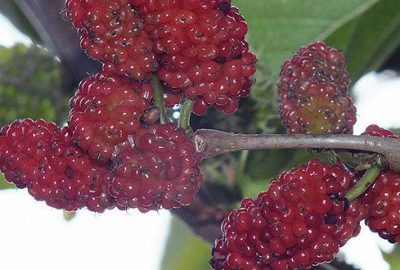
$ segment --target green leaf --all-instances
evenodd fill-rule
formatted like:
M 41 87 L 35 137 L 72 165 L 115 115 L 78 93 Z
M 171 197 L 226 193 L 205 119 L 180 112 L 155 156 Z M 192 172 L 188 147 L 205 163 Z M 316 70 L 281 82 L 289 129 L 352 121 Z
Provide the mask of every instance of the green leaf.
M 10 48 L 0 47 L 0 125 L 12 122 L 16 119 L 29 117 L 34 119 L 43 118 L 49 121 L 56 121 L 62 124 L 65 120 L 68 99 L 65 93 L 62 93 L 61 84 L 61 65 L 49 52 L 40 47 L 33 45 L 29 47 L 22 44 L 17 44 Z
M 326 40 L 330 45 L 344 50 L 348 65 L 348 69 L 354 81 L 367 72 L 379 68 L 391 54 L 400 44 L 400 1 L 396 0 L 381 0 L 362 15 L 342 27 L 330 37 Z
M 167 243 L 162 263 L 162 270 L 201 270 L 210 269 L 208 263 L 211 257 L 211 247 L 197 237 L 178 221 L 174 218 L 171 224 L 170 234 Z
M 387 253 L 383 251 L 382 252 L 383 257 L 388 264 L 390 265 L 390 269 L 393 270 L 400 270 L 400 245 L 398 244 L 396 244 L 392 252 Z
M 12 188 L 16 188 L 15 187 L 13 184 L 11 184 L 5 180 L 3 175 L 4 174 L 0 173 L 0 190 Z
M 32 25 L 23 13 L 15 2 L 14 0 L 1 0 L 0 3 L 0 13 L 1 13 L 8 18 L 13 25 L 20 31 L 31 38 L 35 43 L 42 43 L 41 38 Z
M 328 45 L 346 52 L 350 43 L 350 39 L 351 39 L 357 25 L 357 23 L 360 17 L 358 17 L 342 26 L 325 40 Z
M 237 0 L 233 3 L 237 5 L 246 19 L 249 25 L 249 42 L 261 58 L 275 75 L 278 74 L 282 62 L 287 59 L 301 46 L 316 40 L 323 40 L 342 26 L 367 10 L 379 0 L 341 0 L 331 1 L 309 0 L 269 0 L 257 1 Z

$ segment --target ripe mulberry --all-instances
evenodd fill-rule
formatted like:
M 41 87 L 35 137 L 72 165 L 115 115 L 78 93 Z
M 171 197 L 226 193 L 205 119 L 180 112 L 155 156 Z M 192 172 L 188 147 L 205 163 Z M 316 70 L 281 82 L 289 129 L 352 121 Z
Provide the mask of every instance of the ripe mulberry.
M 362 202 L 366 204 L 368 211 L 365 221 L 368 227 L 373 231 L 378 233 L 383 238 L 392 243 L 400 243 L 400 173 L 389 170 L 381 172 L 371 187 L 362 196 Z M 396 139 L 400 139 L 400 137 L 388 130 L 381 128 L 376 125 L 370 125 L 366 130 L 364 135 L 377 136 Z
M 229 114 L 234 112 L 238 109 L 239 100 L 249 94 L 252 83 L 250 77 L 254 74 L 256 58 L 249 50 L 248 43 L 244 40 L 248 29 L 246 23 L 236 7 L 231 6 L 230 1 L 224 0 L 207 0 L 205 1 L 163 1 L 159 3 L 152 1 L 146 1 L 140 8 L 140 12 L 144 17 L 144 28 L 149 34 L 154 43 L 153 49 L 157 56 L 159 67 L 159 78 L 166 83 L 166 91 L 183 94 L 187 98 L 195 100 L 194 113 L 201 115 L 205 113 L 209 105 L 213 105 L 217 109 Z
M 213 268 L 222 270 L 245 269 L 259 270 L 266 269 L 278 270 L 283 269 L 306 269 L 319 264 L 332 261 L 339 248 L 345 244 L 350 238 L 357 235 L 360 230 L 360 222 L 365 215 L 365 207 L 356 201 L 350 202 L 344 198 L 345 193 L 354 180 L 353 175 L 340 165 L 328 166 L 315 158 L 306 165 L 281 174 L 278 180 L 273 180 L 266 192 L 262 192 L 254 199 L 247 198 L 242 201 L 239 209 L 233 210 L 221 225 L 223 236 L 215 242 L 210 263 Z
M 102 212 L 106 209 L 113 207 L 113 202 L 107 194 L 107 185 L 110 181 L 110 171 L 107 165 L 97 163 L 90 159 L 88 155 L 72 142 L 71 133 L 67 127 L 59 128 L 54 124 L 40 120 L 34 121 L 30 119 L 16 121 L 2 128 L 0 138 L 0 168 L 7 180 L 13 183 L 19 188 L 27 187 L 29 192 L 35 199 L 46 202 L 49 206 L 70 211 L 74 211 L 85 206 L 91 211 Z
M 329 47 L 322 42 L 316 42 L 301 48 L 294 55 L 291 60 L 284 62 L 281 70 L 278 88 L 280 99 L 280 113 L 282 121 L 288 133 L 297 134 L 353 133 L 353 126 L 356 121 L 356 109 L 348 92 L 350 82 L 347 70 L 344 56 L 337 50 Z
M 89 0 L 67 0 L 66 4 L 68 17 L 79 30 L 81 38 L 81 46 L 91 58 L 98 60 L 104 63 L 103 69 L 109 72 L 127 76 L 138 81 L 145 81 L 149 79 L 153 72 L 157 70 L 157 63 L 155 55 L 152 48 L 153 44 L 147 32 L 143 30 L 143 19 L 138 12 L 138 5 L 145 1 L 137 0 L 113 0 L 109 1 Z
M 116 145 L 126 140 L 128 136 L 134 134 L 141 126 L 140 119 L 145 111 L 151 104 L 153 96 L 153 90 L 150 84 L 144 84 L 133 82 L 126 78 L 101 72 L 82 81 L 76 94 L 70 99 L 70 109 L 71 107 L 69 122 L 74 138 L 81 148 L 89 152 L 90 156 L 96 159 L 105 161 L 110 158 Z
M 114 158 L 114 169 L 115 175 L 111 184 L 110 193 L 115 199 L 117 205 L 120 209 L 137 208 L 142 212 L 146 212 L 150 210 L 170 209 L 188 205 L 191 203 L 200 186 L 202 180 L 202 176 L 199 167 L 201 159 L 201 155 L 195 152 L 194 143 L 188 139 L 184 130 L 175 126 L 174 124 L 167 124 L 165 125 L 153 125 L 147 128 L 143 128 L 139 131 L 126 142 L 119 146 L 121 152 Z

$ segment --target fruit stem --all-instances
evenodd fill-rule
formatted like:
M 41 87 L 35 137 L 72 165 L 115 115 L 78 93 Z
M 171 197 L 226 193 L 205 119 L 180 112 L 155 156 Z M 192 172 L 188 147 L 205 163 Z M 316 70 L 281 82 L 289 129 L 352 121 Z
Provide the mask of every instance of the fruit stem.
M 156 76 L 152 76 L 151 81 L 151 83 L 154 89 L 154 95 L 155 105 L 159 107 L 160 111 L 160 120 L 161 124 L 166 124 L 170 122 L 171 122 L 166 112 L 166 109 L 164 104 L 164 100 L 163 96 L 162 87 L 159 80 Z
M 378 157 L 378 159 L 377 164 L 366 170 L 361 179 L 349 190 L 345 196 L 345 198 L 351 201 L 355 200 L 357 198 L 362 194 L 373 184 L 377 177 L 380 173 L 382 171 L 383 167 L 382 163 Z
M 238 175 L 237 179 L 242 179 L 244 175 L 246 163 L 247 163 L 249 152 L 248 150 L 243 150 L 241 154 L 238 162 L 238 166 L 236 174 Z
M 179 122 L 178 126 L 184 129 L 187 133 L 190 133 L 194 130 L 191 129 L 190 122 L 192 111 L 194 104 L 194 100 L 188 99 L 186 99 L 185 102 L 184 102 L 180 113 Z
M 371 152 L 381 154 L 385 159 L 390 168 L 396 171 L 400 171 L 400 139 L 386 138 L 374 136 L 361 136 L 341 134 L 318 135 L 288 134 L 235 134 L 216 130 L 204 129 L 200 129 L 195 132 L 193 136 L 194 141 L 197 151 L 202 153 L 204 158 L 207 158 L 215 156 L 243 150 L 280 149 L 337 149 L 356 150 L 366 152 Z

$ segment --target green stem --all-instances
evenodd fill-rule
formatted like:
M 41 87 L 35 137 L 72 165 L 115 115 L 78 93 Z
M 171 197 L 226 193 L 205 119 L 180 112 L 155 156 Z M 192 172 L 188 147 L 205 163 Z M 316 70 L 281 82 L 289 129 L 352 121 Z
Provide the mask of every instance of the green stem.
M 154 89 L 154 98 L 156 106 L 158 106 L 160 110 L 160 120 L 161 124 L 165 124 L 171 122 L 168 116 L 167 115 L 164 103 L 164 101 L 162 89 L 159 79 L 155 76 L 153 76 L 151 80 L 152 85 Z
M 183 128 L 184 129 L 188 132 L 191 132 L 192 130 L 190 124 L 190 120 L 194 104 L 194 100 L 188 99 L 186 99 L 183 105 L 180 113 L 179 122 L 179 127 Z
M 249 150 L 245 150 L 240 153 L 240 156 L 238 162 L 237 160 L 236 178 L 236 182 L 241 186 L 246 185 L 247 178 L 245 176 L 245 168 L 248 158 L 250 152 Z
M 243 152 L 242 150 L 240 157 L 237 171 L 237 175 L 240 177 L 242 177 L 244 174 L 245 168 L 248 158 L 249 152 L 248 150 L 244 150 Z
M 362 194 L 372 185 L 377 177 L 380 173 L 382 169 L 382 165 L 378 163 L 365 171 L 364 175 L 362 177 L 356 184 L 356 185 L 351 188 L 347 193 L 345 197 L 347 200 L 352 201 L 359 197 Z

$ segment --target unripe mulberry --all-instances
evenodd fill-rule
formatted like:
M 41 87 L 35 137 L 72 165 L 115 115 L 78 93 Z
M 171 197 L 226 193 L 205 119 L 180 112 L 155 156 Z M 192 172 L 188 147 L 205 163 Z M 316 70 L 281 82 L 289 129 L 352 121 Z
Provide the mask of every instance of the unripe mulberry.
M 255 270 L 306 269 L 319 264 L 332 261 L 339 248 L 345 244 L 350 238 L 357 235 L 360 230 L 360 222 L 365 215 L 365 207 L 356 201 L 350 202 L 344 198 L 346 192 L 354 180 L 353 175 L 340 165 L 328 166 L 315 158 L 306 165 L 281 174 L 278 180 L 273 180 L 266 192 L 262 192 L 254 199 L 247 198 L 242 201 L 239 209 L 233 210 L 221 225 L 222 233 L 222 238 L 216 240 L 212 253 L 211 266 L 217 270 L 250 269 Z
M 291 60 L 284 62 L 281 71 L 278 85 L 278 89 L 280 100 L 280 113 L 282 121 L 288 133 L 297 134 L 353 133 L 353 125 L 356 123 L 356 109 L 349 94 L 348 90 L 350 82 L 348 73 L 346 69 L 346 64 L 344 56 L 337 50 L 329 47 L 322 42 L 316 42 L 301 48 L 294 55 Z

